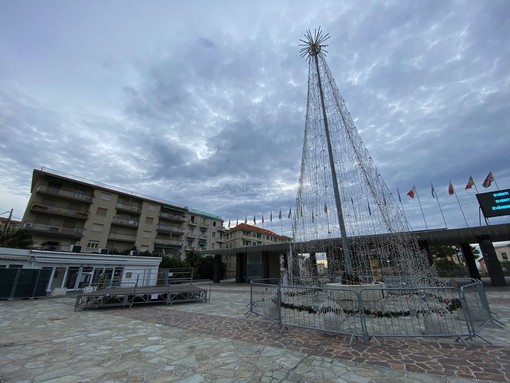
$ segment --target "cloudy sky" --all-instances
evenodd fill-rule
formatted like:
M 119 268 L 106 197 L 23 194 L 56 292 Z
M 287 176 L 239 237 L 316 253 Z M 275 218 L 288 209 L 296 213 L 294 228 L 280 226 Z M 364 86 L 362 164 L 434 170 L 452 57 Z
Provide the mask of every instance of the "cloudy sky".
M 429 228 L 445 227 L 437 202 L 431 197 L 431 181 L 434 185 L 449 228 L 480 224 L 474 189 L 463 190 L 471 175 L 480 193 L 497 189 L 480 186 L 491 170 L 500 189 L 510 188 L 510 3 L 506 1 L 313 1 L 65 1 L 37 2 L 20 0 L 0 2 L 0 214 L 14 208 L 14 218 L 22 218 L 29 196 L 32 169 L 45 167 L 219 215 L 227 221 L 264 214 L 267 229 L 269 212 L 287 214 L 296 197 L 304 127 L 308 70 L 306 60 L 299 57 L 299 41 L 307 30 L 320 27 L 330 35 L 327 60 L 338 87 L 381 174 L 391 191 L 401 193 L 404 210 L 413 229 L 426 228 L 417 199 L 405 195 L 415 184 Z M 457 194 L 449 197 L 446 189 L 451 178 Z M 490 221 L 494 223 L 510 222 L 508 216 Z M 281 223 L 273 222 L 275 231 Z

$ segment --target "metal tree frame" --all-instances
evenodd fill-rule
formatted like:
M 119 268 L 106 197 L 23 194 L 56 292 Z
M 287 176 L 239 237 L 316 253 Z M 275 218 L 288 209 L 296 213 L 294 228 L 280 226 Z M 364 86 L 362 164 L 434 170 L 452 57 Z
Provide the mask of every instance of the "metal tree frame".
M 308 31 L 300 42 L 300 55 L 308 60 L 308 97 L 299 185 L 293 219 L 293 241 L 287 274 L 288 282 L 297 283 L 305 278 L 318 279 L 317 262 L 321 256 L 327 259 L 328 280 L 339 282 L 343 277 L 356 282 L 366 282 L 383 281 L 385 276 L 400 277 L 407 283 L 433 285 L 437 277 L 436 271 L 411 235 L 408 223 L 377 169 L 357 130 L 343 99 L 340 94 L 325 59 L 329 34 L 323 34 L 320 28 L 312 32 Z

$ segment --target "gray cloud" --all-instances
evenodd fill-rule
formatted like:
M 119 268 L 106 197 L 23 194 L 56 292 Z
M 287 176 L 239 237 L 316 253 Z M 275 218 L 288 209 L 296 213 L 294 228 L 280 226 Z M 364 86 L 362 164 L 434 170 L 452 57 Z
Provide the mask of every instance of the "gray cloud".
M 4 186 L 0 187 L 1 209 L 13 208 L 20 217 L 25 207 L 32 169 L 44 166 L 221 215 L 227 220 L 277 211 L 287 213 L 295 197 L 300 164 L 306 104 L 307 62 L 299 57 L 299 40 L 307 29 L 320 26 L 330 34 L 327 60 L 336 83 L 383 178 L 392 190 L 400 189 L 408 218 L 416 229 L 425 226 L 416 202 L 404 195 L 416 184 L 430 227 L 444 226 L 436 201 L 430 195 L 430 181 L 435 183 L 449 226 L 465 226 L 457 202 L 445 192 L 451 178 L 471 224 L 477 224 L 478 214 L 474 194 L 462 189 L 471 174 L 479 187 L 490 169 L 502 188 L 508 187 L 510 176 L 507 168 L 510 113 L 510 50 L 508 26 L 510 7 L 506 1 L 476 2 L 346 2 L 326 1 L 310 6 L 308 1 L 244 3 L 226 2 L 212 6 L 207 2 L 173 5 L 162 3 L 143 4 L 107 2 L 100 7 L 80 1 L 71 4 L 56 3 L 44 8 L 20 2 L 0 4 L 0 130 L 3 165 L 0 169 Z

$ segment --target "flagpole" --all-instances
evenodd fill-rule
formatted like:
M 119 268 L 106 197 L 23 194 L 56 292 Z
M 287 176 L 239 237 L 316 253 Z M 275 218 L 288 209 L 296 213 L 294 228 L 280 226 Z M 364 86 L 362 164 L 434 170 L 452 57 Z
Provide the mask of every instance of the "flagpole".
M 456 192 L 454 192 L 456 198 L 459 205 L 459 207 L 462 213 L 464 219 L 467 226 L 468 228 L 469 226 L 469 225 L 466 218 L 459 200 Z
M 437 200 L 438 206 L 444 222 L 445 223 L 445 227 L 446 229 L 448 228 L 446 220 L 441 207 L 437 193 L 435 191 L 435 187 L 434 189 L 432 182 L 431 185 L 431 191 L 433 198 Z
M 423 210 L 419 195 L 417 191 L 417 188 L 416 190 L 416 194 L 419 204 L 420 208 L 424 221 L 426 229 L 427 231 L 428 229 L 428 227 Z
M 405 219 L 408 224 L 410 229 L 413 230 L 411 225 L 406 216 L 405 210 L 403 205 L 401 197 L 399 191 L 398 187 L 397 189 L 397 193 L 400 204 L 402 209 L 403 215 Z

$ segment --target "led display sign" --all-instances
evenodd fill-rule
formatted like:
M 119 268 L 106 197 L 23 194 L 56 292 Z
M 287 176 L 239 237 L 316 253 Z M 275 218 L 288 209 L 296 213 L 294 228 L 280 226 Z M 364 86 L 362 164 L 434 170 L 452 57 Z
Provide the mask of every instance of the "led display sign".
M 478 194 L 476 195 L 481 209 L 486 219 L 487 218 L 499 216 L 510 215 L 510 189 L 505 190 L 499 190 L 494 192 Z

